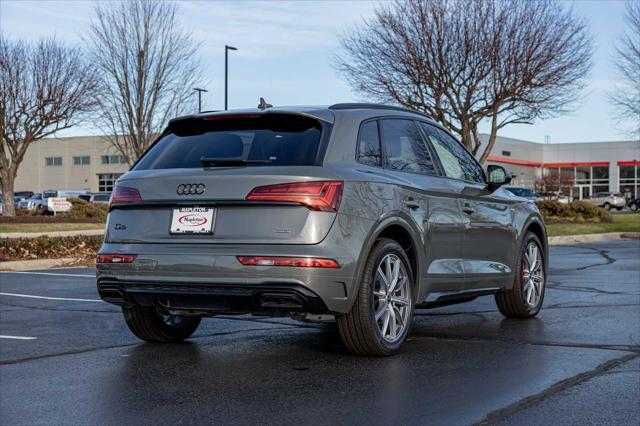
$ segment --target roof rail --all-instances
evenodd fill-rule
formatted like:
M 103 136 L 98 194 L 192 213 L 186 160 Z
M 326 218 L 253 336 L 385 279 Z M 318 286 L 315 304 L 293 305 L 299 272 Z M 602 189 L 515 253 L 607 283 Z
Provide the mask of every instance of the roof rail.
M 432 117 L 424 113 L 403 107 L 390 105 L 369 103 L 339 103 L 331 105 L 327 109 L 334 110 L 359 109 L 372 109 L 393 110 L 406 112 L 424 116 L 432 120 Z

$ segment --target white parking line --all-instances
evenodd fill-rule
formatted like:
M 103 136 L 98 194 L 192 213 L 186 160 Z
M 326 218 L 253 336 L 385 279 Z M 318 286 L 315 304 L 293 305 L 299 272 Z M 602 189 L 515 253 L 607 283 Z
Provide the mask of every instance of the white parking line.
M 51 297 L 32 295 L 22 294 L 8 293 L 0 292 L 0 296 L 20 297 L 25 298 L 43 299 L 50 300 L 69 301 L 90 302 L 94 302 L 105 303 L 101 300 L 97 299 L 89 299 L 73 298 Z
M 33 340 L 37 339 L 37 337 L 19 336 L 0 335 L 0 339 L 6 339 L 25 340 Z
M 82 277 L 91 278 L 96 278 L 96 275 L 80 274 L 57 273 L 40 272 L 22 271 L 0 271 L 0 274 L 30 274 L 37 275 L 60 276 Z

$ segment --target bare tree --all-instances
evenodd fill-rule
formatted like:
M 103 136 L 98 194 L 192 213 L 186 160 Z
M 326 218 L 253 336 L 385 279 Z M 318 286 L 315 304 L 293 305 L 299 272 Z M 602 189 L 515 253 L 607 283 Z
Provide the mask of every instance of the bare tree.
M 347 54 L 337 58 L 337 66 L 352 86 L 379 101 L 395 103 L 427 113 L 459 136 L 463 144 L 484 162 L 492 150 L 498 130 L 512 123 L 531 123 L 536 119 L 548 118 L 566 112 L 575 101 L 591 66 L 592 42 L 584 22 L 552 0 L 520 0 L 498 1 L 434 0 L 405 2 L 397 0 L 390 6 L 384 6 L 376 11 L 375 16 L 341 37 L 341 45 Z M 482 144 L 478 134 L 478 127 L 481 122 L 489 123 L 491 129 L 487 144 Z
M 543 193 L 553 192 L 557 191 L 561 193 L 564 189 L 567 192 L 575 186 L 575 177 L 571 174 L 559 172 L 556 168 L 551 170 L 544 170 L 541 176 L 537 178 L 534 184 L 534 189 L 536 192 Z
M 617 85 L 614 91 L 610 93 L 609 97 L 617 112 L 617 121 L 622 122 L 630 121 L 634 124 L 629 133 L 640 140 L 640 3 L 634 1 L 627 3 L 625 17 L 628 27 L 620 42 L 616 47 L 616 57 L 614 63 L 623 81 Z
M 3 201 L 2 215 L 15 216 L 14 195 L 14 184 L 18 169 L 30 145 L 34 142 L 77 124 L 84 114 L 95 106 L 93 95 L 95 84 L 93 68 L 89 66 L 79 49 L 63 47 L 53 39 L 42 40 L 34 44 L 12 41 L 0 36 L 0 183 L 2 187 Z
M 195 105 L 192 88 L 198 85 L 200 74 L 200 65 L 197 56 L 197 45 L 188 33 L 180 29 L 176 14 L 176 4 L 171 2 L 135 0 L 129 2 L 97 3 L 95 8 L 96 18 L 91 25 L 88 39 L 90 58 L 98 70 L 100 85 L 97 99 L 100 105 L 100 119 L 98 123 L 114 147 L 133 164 L 163 129 L 168 119 L 181 114 L 190 106 Z

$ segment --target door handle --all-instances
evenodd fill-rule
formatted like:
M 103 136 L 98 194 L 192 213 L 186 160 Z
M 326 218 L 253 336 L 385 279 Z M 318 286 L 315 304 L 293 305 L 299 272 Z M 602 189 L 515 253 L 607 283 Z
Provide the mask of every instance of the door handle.
M 473 214 L 475 211 L 471 205 L 467 203 L 465 203 L 462 210 L 466 213 L 469 214 Z
M 414 210 L 415 210 L 421 207 L 420 206 L 419 203 L 415 201 L 412 197 L 410 197 L 404 200 L 404 205 L 408 208 Z

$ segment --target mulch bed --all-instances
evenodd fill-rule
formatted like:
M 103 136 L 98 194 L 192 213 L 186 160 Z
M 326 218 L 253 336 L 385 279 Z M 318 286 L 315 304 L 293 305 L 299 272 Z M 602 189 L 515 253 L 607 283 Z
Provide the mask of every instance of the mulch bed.
M 31 216 L 16 216 L 14 217 L 0 216 L 0 224 L 29 224 L 52 223 L 100 223 L 101 221 L 95 218 L 72 218 L 60 216 L 45 216 L 41 215 L 39 216 L 33 215 Z
M 22 238 L 0 239 L 0 261 L 29 260 L 36 259 L 73 257 L 79 259 L 78 263 L 85 264 L 93 264 L 97 251 L 100 247 L 103 240 L 103 236 L 81 236 L 59 237 L 48 237 L 45 236 L 36 238 Z

